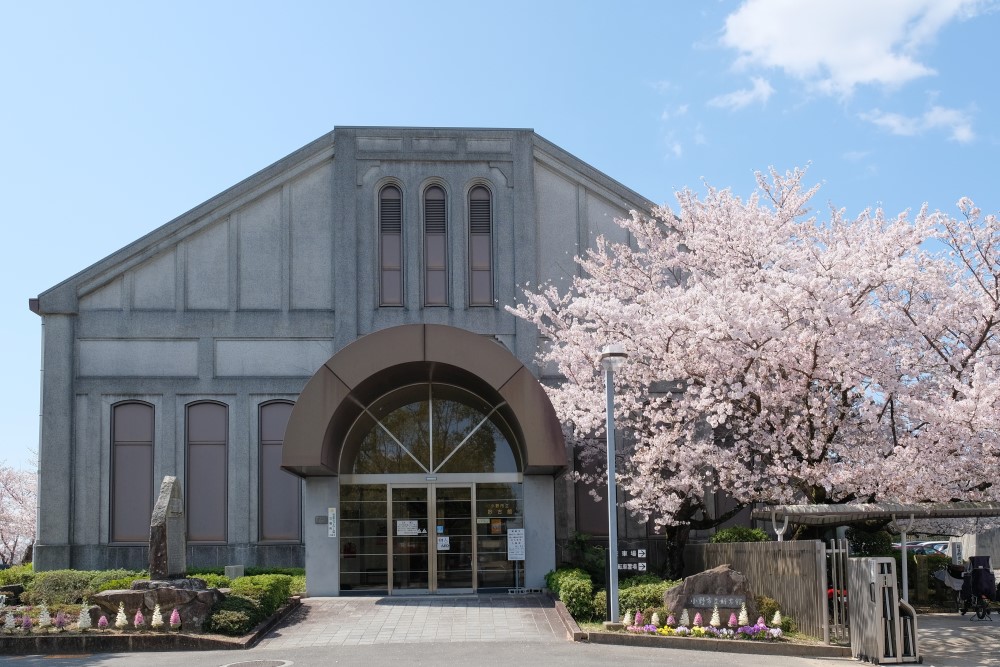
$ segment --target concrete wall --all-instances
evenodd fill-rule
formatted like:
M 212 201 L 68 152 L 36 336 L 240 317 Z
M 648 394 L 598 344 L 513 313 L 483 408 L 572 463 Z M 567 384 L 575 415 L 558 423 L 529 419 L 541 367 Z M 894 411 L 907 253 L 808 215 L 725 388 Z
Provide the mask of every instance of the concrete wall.
M 576 271 L 572 258 L 600 232 L 626 240 L 612 220 L 632 207 L 649 208 L 644 199 L 528 130 L 467 130 L 345 127 L 321 138 L 40 295 L 37 306 L 44 325 L 40 477 L 41 522 L 35 556 L 39 569 L 139 562 L 144 558 L 142 545 L 110 545 L 111 406 L 122 400 L 143 400 L 155 406 L 154 489 L 165 474 L 185 477 L 184 407 L 193 400 L 208 399 L 225 403 L 229 410 L 228 546 L 194 545 L 188 562 L 204 564 L 215 558 L 302 565 L 302 545 L 257 545 L 258 406 L 269 399 L 295 400 L 307 380 L 329 356 L 361 336 L 392 325 L 421 322 L 447 324 L 497 338 L 536 373 L 537 330 L 505 311 L 525 284 L 565 280 Z M 402 189 L 404 200 L 404 307 L 377 307 L 376 208 L 378 188 L 391 181 Z M 421 193 L 431 183 L 445 188 L 449 215 L 450 306 L 422 307 Z M 467 307 L 467 193 L 478 184 L 493 192 L 495 307 Z M 544 512 L 528 522 L 529 575 L 536 584 L 553 562 L 556 527 L 552 509 L 553 482 L 525 479 L 525 491 Z M 305 484 L 303 520 L 306 542 L 327 529 L 312 522 L 336 497 L 336 481 L 312 478 Z M 320 567 L 339 567 L 336 557 L 331 564 L 307 549 L 304 558 Z

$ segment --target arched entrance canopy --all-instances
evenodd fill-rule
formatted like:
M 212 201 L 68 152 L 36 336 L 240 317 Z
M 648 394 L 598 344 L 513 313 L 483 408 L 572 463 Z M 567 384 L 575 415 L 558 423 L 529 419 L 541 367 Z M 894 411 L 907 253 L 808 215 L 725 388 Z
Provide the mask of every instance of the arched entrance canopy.
M 450 326 L 417 324 L 394 327 L 367 335 L 340 350 L 313 375 L 297 400 L 286 429 L 282 457 L 282 468 L 300 477 L 337 475 L 341 449 L 345 435 L 365 406 L 378 397 L 397 387 L 420 382 L 450 383 L 504 404 L 505 417 L 513 431 L 525 474 L 553 474 L 566 466 L 565 445 L 560 424 L 545 391 L 528 369 L 502 345 L 483 336 Z

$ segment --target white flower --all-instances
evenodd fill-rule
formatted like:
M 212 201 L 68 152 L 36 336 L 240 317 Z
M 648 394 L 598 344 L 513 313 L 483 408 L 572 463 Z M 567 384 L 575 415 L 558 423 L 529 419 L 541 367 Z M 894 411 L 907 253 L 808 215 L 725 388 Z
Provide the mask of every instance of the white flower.
M 52 620 L 49 611 L 45 602 L 41 603 L 41 609 L 39 613 L 39 619 L 38 624 L 40 628 L 48 627 L 52 624 Z
M 157 604 L 154 609 L 151 622 L 151 626 L 155 629 L 161 628 L 164 624 L 164 622 L 159 604 Z
M 81 606 L 78 621 L 78 630 L 85 630 L 91 628 L 92 624 L 89 610 L 89 606 L 85 601 Z
M 124 606 L 124 602 L 120 602 L 119 610 L 116 617 L 115 623 L 115 627 L 121 630 L 122 629 L 126 628 L 129 624 L 125 611 Z
M 740 627 L 749 626 L 749 620 L 747 608 L 745 603 L 742 603 L 740 613 L 738 619 L 738 626 Z

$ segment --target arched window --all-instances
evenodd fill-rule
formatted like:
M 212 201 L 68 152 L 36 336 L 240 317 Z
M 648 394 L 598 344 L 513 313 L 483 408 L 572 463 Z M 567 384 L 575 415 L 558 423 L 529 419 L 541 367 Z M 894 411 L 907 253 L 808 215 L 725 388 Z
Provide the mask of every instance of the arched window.
M 469 194 L 469 304 L 475 306 L 493 306 L 492 243 L 492 204 L 490 191 L 485 186 L 475 186 Z
M 431 186 L 424 191 L 424 267 L 425 271 L 424 290 L 424 304 L 430 306 L 448 305 L 447 270 L 447 220 L 445 191 L 440 186 Z
M 259 409 L 260 452 L 259 503 L 259 541 L 301 542 L 301 516 L 300 479 L 281 469 L 282 449 L 285 429 L 293 407 L 291 402 L 278 401 L 262 404 Z
M 403 285 L 402 254 L 402 204 L 401 191 L 395 186 L 389 185 L 382 188 L 379 194 L 379 220 L 380 306 L 402 306 Z
M 154 407 L 148 404 L 139 402 L 124 402 L 113 406 L 111 414 L 112 459 L 111 542 L 135 542 L 148 543 L 150 521 L 153 503 L 153 467 Z
M 188 542 L 227 542 L 227 472 L 228 408 L 224 404 L 212 402 L 199 402 L 187 405 L 186 415 L 187 465 L 184 493 L 186 501 L 187 537 Z

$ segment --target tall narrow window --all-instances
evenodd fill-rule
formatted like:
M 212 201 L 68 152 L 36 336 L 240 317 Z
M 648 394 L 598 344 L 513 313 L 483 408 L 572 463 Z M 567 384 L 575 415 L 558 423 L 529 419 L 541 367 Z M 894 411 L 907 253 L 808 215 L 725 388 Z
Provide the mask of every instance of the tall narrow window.
M 380 305 L 402 305 L 402 203 L 401 192 L 397 187 L 390 185 L 381 189 L 379 196 Z
M 153 502 L 153 455 L 154 409 L 149 403 L 127 402 L 113 406 L 111 415 L 112 453 L 111 542 L 136 542 L 149 543 L 149 527 Z
M 448 305 L 447 272 L 447 221 L 445 192 L 440 186 L 431 186 L 424 192 L 424 257 L 425 269 L 424 302 L 428 306 Z
M 301 541 L 301 515 L 300 480 L 293 475 L 281 469 L 282 450 L 284 433 L 293 405 L 287 402 L 272 402 L 261 405 L 259 411 L 260 449 L 259 508 L 260 526 L 259 541 Z
M 493 294 L 492 253 L 492 205 L 490 191 L 482 186 L 476 186 L 469 193 L 469 261 L 470 305 L 481 305 L 490 306 L 494 305 Z
M 186 410 L 187 470 L 185 488 L 187 523 L 187 538 L 189 542 L 227 542 L 227 467 L 228 407 L 222 404 L 213 402 L 199 402 L 188 405 Z

